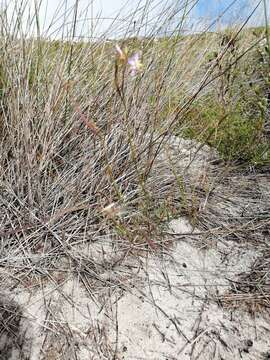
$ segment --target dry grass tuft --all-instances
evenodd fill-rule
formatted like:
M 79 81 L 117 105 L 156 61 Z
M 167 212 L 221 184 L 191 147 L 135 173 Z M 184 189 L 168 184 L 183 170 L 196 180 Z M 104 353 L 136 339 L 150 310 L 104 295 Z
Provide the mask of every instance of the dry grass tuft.
M 133 26 L 135 17 L 140 25 L 136 38 L 126 36 L 118 41 L 121 47 L 128 47 L 129 55 L 142 51 L 143 67 L 134 78 L 125 64 L 120 62 L 115 51 L 116 40 L 108 40 L 112 28 L 97 41 L 94 33 L 87 44 L 76 39 L 78 0 L 75 6 L 70 35 L 65 41 L 50 41 L 43 36 L 39 27 L 38 14 L 34 14 L 29 24 L 37 24 L 34 32 L 30 25 L 28 36 L 24 33 L 23 17 L 24 5 L 30 4 L 26 1 L 10 21 L 5 10 L 0 14 L 1 50 L 0 77 L 0 276 L 1 288 L 19 297 L 26 293 L 40 295 L 47 315 L 41 321 L 45 331 L 44 350 L 48 359 L 55 359 L 63 349 L 64 358 L 77 359 L 77 331 L 61 320 L 62 312 L 58 318 L 46 291 L 63 296 L 63 287 L 74 277 L 90 299 L 106 305 L 111 296 L 132 289 L 135 270 L 127 261 L 134 258 L 139 262 L 152 254 L 162 257 L 164 252 L 173 249 L 173 243 L 168 236 L 167 225 L 171 219 L 184 216 L 200 230 L 198 234 L 175 234 L 174 238 L 196 236 L 197 246 L 211 246 L 219 241 L 232 241 L 262 250 L 263 256 L 255 263 L 249 274 L 241 275 L 239 283 L 229 295 L 230 300 L 239 295 L 248 300 L 251 296 L 256 304 L 269 306 L 269 207 L 270 201 L 269 174 L 232 173 L 230 165 L 226 165 L 215 151 L 193 141 L 182 139 L 183 132 L 195 123 L 187 118 L 196 100 L 214 96 L 216 85 L 222 87 L 228 71 L 256 46 L 264 35 L 248 37 L 237 50 L 236 56 L 230 56 L 231 46 L 241 33 L 245 25 L 230 30 L 229 40 L 225 45 L 220 41 L 225 35 L 204 33 L 182 37 L 186 13 L 182 14 L 180 7 L 166 7 L 151 23 L 151 32 L 141 39 L 139 35 L 146 24 L 150 1 L 128 17 L 129 27 Z M 7 333 L 13 343 L 18 331 L 21 309 L 0 297 L 0 344 Z M 96 327 L 90 335 L 104 358 L 116 359 L 116 350 L 107 345 L 105 329 Z M 223 113 L 205 141 L 216 135 L 228 114 Z M 229 89 L 225 87 L 219 89 L 219 95 L 226 104 Z M 264 90 L 264 79 L 250 79 L 259 85 L 259 95 Z M 162 37 L 160 33 L 173 25 L 175 31 Z M 66 300 L 75 308 L 75 302 L 71 294 Z M 173 20 L 178 14 L 182 19 L 176 26 Z M 243 81 L 241 76 L 235 86 L 238 90 Z M 56 337 L 57 348 L 51 345 Z M 181 4 L 186 9 L 187 2 L 183 0 Z M 30 315 L 27 321 L 36 321 Z M 214 52 L 215 58 L 207 59 Z M 64 35 L 64 24 L 60 31 Z

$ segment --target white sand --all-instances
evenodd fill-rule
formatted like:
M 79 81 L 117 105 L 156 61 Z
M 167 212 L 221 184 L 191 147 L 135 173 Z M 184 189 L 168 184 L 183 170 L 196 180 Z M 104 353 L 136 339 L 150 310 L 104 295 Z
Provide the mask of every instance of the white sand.
M 82 284 L 73 275 L 61 286 L 47 286 L 43 291 L 33 292 L 30 298 L 25 292 L 17 293 L 16 300 L 23 306 L 25 318 L 21 323 L 21 331 L 25 331 L 24 353 L 28 355 L 30 360 L 45 359 L 76 359 L 81 360 L 98 359 L 145 359 L 149 360 L 174 359 L 264 359 L 264 353 L 270 350 L 270 319 L 259 313 L 255 319 L 243 310 L 232 311 L 224 309 L 215 302 L 217 296 L 226 292 L 229 286 L 229 279 L 234 279 L 239 272 L 247 270 L 256 255 L 253 251 L 244 250 L 233 244 L 220 245 L 216 249 L 203 250 L 186 241 L 179 241 L 172 250 L 161 258 L 155 255 L 139 261 L 129 259 L 113 271 L 113 276 L 106 274 L 106 280 L 111 279 L 110 291 L 97 281 L 91 299 Z M 189 232 L 193 230 L 187 220 L 182 218 L 171 223 L 171 230 L 177 233 Z M 246 347 L 247 340 L 252 341 L 252 346 Z M 12 359 L 18 359 L 18 353 L 14 352 Z M 229 258 L 223 255 L 224 251 L 229 253 Z

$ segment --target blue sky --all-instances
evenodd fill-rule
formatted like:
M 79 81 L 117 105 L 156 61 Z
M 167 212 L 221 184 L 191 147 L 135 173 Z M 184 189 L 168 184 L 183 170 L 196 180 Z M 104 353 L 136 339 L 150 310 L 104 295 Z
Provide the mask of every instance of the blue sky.
M 202 29 L 215 20 L 230 4 L 234 3 L 230 10 L 218 21 L 218 25 L 223 27 L 230 24 L 242 21 L 259 0 L 92 0 L 79 0 L 79 9 L 78 14 L 79 24 L 77 28 L 77 36 L 79 37 L 90 32 L 90 28 L 94 29 L 94 33 L 98 36 L 110 26 L 112 26 L 109 31 L 111 36 L 119 36 L 126 31 L 127 25 L 137 19 L 139 23 L 140 16 L 138 11 L 135 18 L 131 18 L 132 12 L 139 4 L 143 7 L 149 1 L 154 9 L 150 13 L 151 15 L 148 20 L 152 18 L 152 23 L 157 23 L 155 16 L 167 5 L 171 5 L 174 9 L 179 9 L 184 3 L 188 2 L 190 7 L 196 3 L 189 15 L 189 23 L 184 25 L 196 32 L 196 28 Z M 42 3 L 39 10 L 40 22 L 44 34 L 59 38 L 61 25 L 65 22 L 67 30 L 74 14 L 73 8 L 76 0 L 22 0 L 31 5 L 31 11 L 33 12 L 36 4 Z M 20 2 L 16 0 L 0 0 L 0 4 L 6 3 L 9 7 L 11 15 Z M 263 20 L 262 12 L 263 6 L 252 19 L 252 25 L 257 24 Z M 117 21 L 112 20 L 119 11 L 120 15 Z M 181 11 L 175 18 L 176 23 L 181 17 Z M 93 17 L 100 20 L 90 21 Z M 148 31 L 149 27 L 144 29 L 144 31 Z M 70 15 L 66 16 L 67 12 Z M 29 24 L 29 21 L 24 22 Z
M 232 9 L 227 16 L 228 17 L 234 12 L 238 13 L 238 15 L 243 11 L 243 15 L 253 6 L 255 6 L 260 0 L 197 0 L 199 1 L 193 0 L 189 0 L 189 3 L 196 2 L 196 9 L 195 13 L 201 17 L 205 17 L 213 19 L 223 12 L 226 8 L 232 4 Z M 104 12 L 107 13 L 111 12 L 116 11 L 121 8 L 124 4 L 129 2 L 135 4 L 139 2 L 135 0 L 130 2 L 126 0 L 99 0 L 97 3 L 102 6 Z M 179 0 L 175 0 L 175 3 L 180 3 L 184 1 Z
M 215 16 L 222 12 L 232 1 L 233 0 L 224 0 L 220 1 L 216 0 L 200 0 L 197 6 L 198 12 L 201 16 L 207 15 L 205 16 Z M 247 1 L 243 0 L 240 2 L 243 4 Z
M 224 12 L 231 4 L 231 8 L 224 17 L 228 22 L 231 16 L 232 17 L 240 16 L 245 17 L 256 4 L 259 3 L 259 0 L 200 0 L 197 5 L 197 13 L 201 16 L 207 16 L 212 19 L 218 16 Z M 262 5 L 259 9 L 262 10 Z

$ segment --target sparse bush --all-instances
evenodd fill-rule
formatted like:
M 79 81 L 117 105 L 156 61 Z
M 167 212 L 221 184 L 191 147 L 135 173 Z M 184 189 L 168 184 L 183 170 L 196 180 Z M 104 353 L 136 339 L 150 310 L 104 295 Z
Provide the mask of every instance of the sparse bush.
M 220 59 L 218 51 L 210 51 L 206 57 L 206 62 L 217 63 L 216 71 L 217 79 L 207 93 L 194 102 L 185 116 L 186 126 L 184 136 L 196 139 L 218 149 L 221 155 L 227 160 L 235 160 L 257 165 L 267 164 L 270 160 L 270 146 L 267 128 L 269 120 L 268 97 L 268 81 L 269 66 L 267 54 L 261 44 L 262 40 L 241 60 L 241 54 L 248 45 L 246 41 L 250 38 L 251 33 L 247 31 L 242 34 L 236 43 L 235 39 L 228 47 L 229 51 Z M 231 42 L 233 35 L 226 33 L 221 37 L 223 46 Z

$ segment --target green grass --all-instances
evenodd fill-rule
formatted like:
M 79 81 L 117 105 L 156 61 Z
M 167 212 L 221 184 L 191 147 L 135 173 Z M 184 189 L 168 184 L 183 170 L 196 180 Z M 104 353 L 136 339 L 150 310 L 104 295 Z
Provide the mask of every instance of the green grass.
M 229 110 L 222 107 L 219 102 L 208 98 L 207 100 L 203 99 L 194 104 L 194 108 L 190 110 L 187 116 L 188 121 L 188 125 L 182 134 L 187 138 L 195 139 L 217 149 L 222 157 L 228 161 L 237 160 L 249 164 L 262 165 L 270 162 L 270 146 L 269 141 L 263 132 L 264 118 L 259 116 L 247 116 L 245 104 L 238 104 L 234 105 L 233 109 Z

